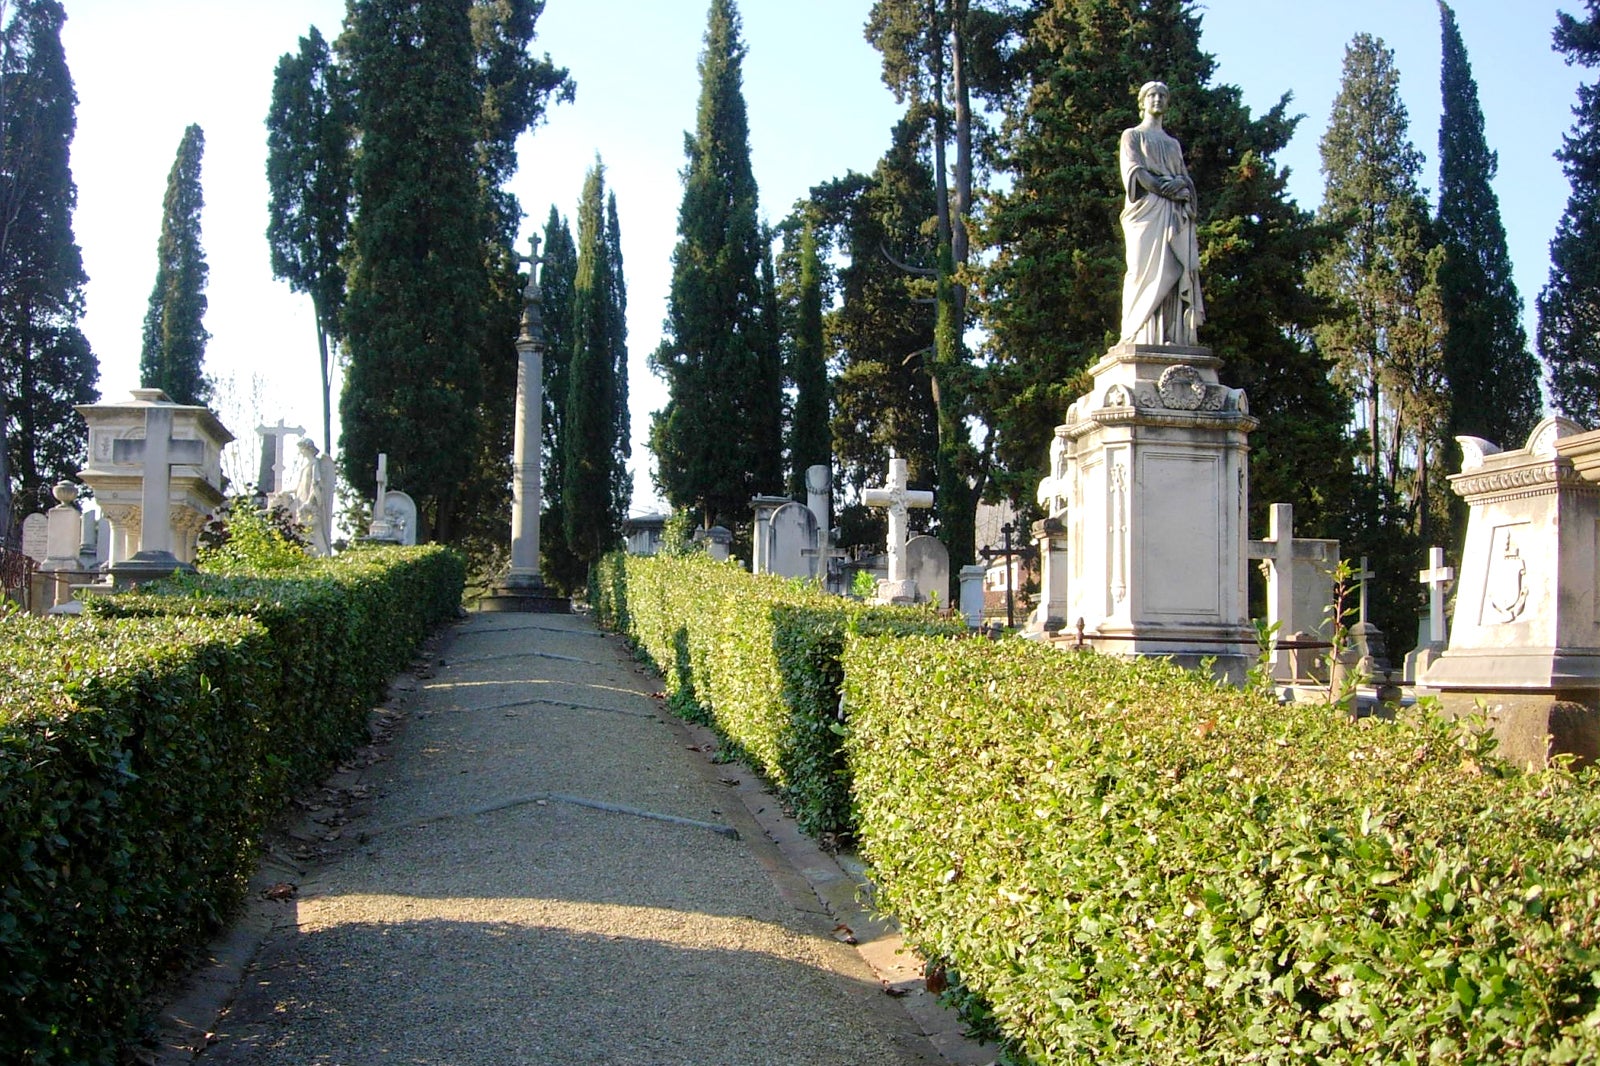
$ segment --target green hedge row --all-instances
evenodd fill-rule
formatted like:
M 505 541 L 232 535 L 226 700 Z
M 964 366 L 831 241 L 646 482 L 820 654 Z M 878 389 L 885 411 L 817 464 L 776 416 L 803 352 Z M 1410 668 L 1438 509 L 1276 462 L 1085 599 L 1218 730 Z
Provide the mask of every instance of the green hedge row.
M 708 721 L 782 790 L 804 832 L 847 833 L 851 827 L 851 789 L 838 716 L 838 697 L 842 676 L 839 662 L 847 633 L 955 635 L 966 632 L 962 623 L 941 621 L 922 609 L 875 607 L 827 594 L 815 586 L 765 575 L 751 576 L 734 563 L 717 563 L 702 555 L 640 557 L 615 554 L 604 558 L 591 575 L 591 602 L 601 623 L 627 634 L 649 655 L 665 678 L 667 694 L 678 713 Z
M 173 965 L 193 951 L 239 901 L 251 871 L 259 833 L 298 783 L 313 777 L 366 735 L 366 713 L 391 673 L 404 666 L 429 625 L 454 614 L 461 592 L 462 565 L 452 553 L 428 547 L 353 554 L 272 578 L 189 576 L 143 592 L 93 601 L 83 619 L 0 618 L 0 1061 L 37 1064 L 110 1063 L 140 1027 L 147 998 Z
M 861 844 L 875 871 L 881 901 L 925 953 L 950 960 L 968 986 L 989 1002 L 1002 1029 L 1033 1063 L 1527 1063 L 1600 1061 L 1600 780 L 1594 772 L 1520 774 L 1492 757 L 1492 741 L 1422 713 L 1393 724 L 1352 724 L 1320 707 L 1281 706 L 1159 662 L 1068 654 L 1019 642 L 851 639 L 842 658 Z

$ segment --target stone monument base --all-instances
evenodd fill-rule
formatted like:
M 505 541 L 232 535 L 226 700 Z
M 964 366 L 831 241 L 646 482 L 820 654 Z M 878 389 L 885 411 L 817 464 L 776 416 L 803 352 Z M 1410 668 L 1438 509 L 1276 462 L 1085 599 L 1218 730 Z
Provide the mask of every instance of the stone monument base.
M 488 593 L 478 601 L 478 611 L 488 613 L 571 613 L 570 599 L 557 593 L 536 576 L 510 575 L 490 585 Z
M 1551 756 L 1566 754 L 1576 756 L 1576 765 L 1583 766 L 1600 761 L 1600 690 L 1524 692 L 1451 690 L 1438 694 L 1441 707 L 1447 716 L 1454 718 L 1485 714 L 1499 743 L 1498 755 L 1520 767 L 1544 768 Z
M 172 552 L 156 550 L 145 551 L 141 550 L 126 560 L 112 564 L 109 568 L 113 589 L 117 592 L 126 591 L 144 583 L 167 577 L 178 571 L 194 572 L 195 568 L 192 564 L 181 562 Z

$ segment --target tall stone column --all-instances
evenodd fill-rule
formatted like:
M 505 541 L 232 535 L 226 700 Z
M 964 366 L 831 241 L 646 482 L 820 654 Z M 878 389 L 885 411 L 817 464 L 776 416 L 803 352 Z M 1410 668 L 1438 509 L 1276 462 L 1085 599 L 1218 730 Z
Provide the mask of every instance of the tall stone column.
M 505 577 L 491 585 L 489 592 L 480 602 L 480 610 L 495 612 L 564 613 L 570 609 L 570 602 L 543 583 L 540 565 L 540 514 L 542 506 L 542 365 L 546 344 L 543 332 L 541 297 L 538 285 L 538 236 L 530 237 L 532 254 L 517 259 L 529 265 L 529 279 L 524 291 L 524 311 L 517 340 L 518 368 L 514 438 L 510 566 Z

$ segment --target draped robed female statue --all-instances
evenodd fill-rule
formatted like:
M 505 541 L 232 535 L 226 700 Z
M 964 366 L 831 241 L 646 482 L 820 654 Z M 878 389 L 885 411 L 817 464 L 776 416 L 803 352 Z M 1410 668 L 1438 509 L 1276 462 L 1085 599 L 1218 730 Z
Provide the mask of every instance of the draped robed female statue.
M 1141 86 L 1138 97 L 1142 119 L 1138 126 L 1123 131 L 1120 142 L 1120 166 L 1124 197 L 1121 219 L 1127 247 L 1120 334 L 1123 343 L 1195 346 L 1204 311 L 1198 275 L 1199 257 L 1196 230 L 1196 195 L 1178 141 L 1164 131 L 1163 120 L 1170 93 L 1165 83 L 1154 81 Z

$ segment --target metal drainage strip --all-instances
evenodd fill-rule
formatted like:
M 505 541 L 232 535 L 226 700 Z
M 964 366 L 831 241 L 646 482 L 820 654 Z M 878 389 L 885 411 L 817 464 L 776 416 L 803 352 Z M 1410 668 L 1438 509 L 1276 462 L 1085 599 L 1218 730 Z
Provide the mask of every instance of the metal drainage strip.
M 686 827 L 706 830 L 733 840 L 741 839 L 738 830 L 731 826 L 648 810 L 636 807 L 561 793 L 542 791 L 460 811 L 439 814 L 363 830 L 364 835 L 369 837 L 399 829 L 420 827 L 438 821 L 476 817 L 522 806 L 553 802 L 625 815 Z

